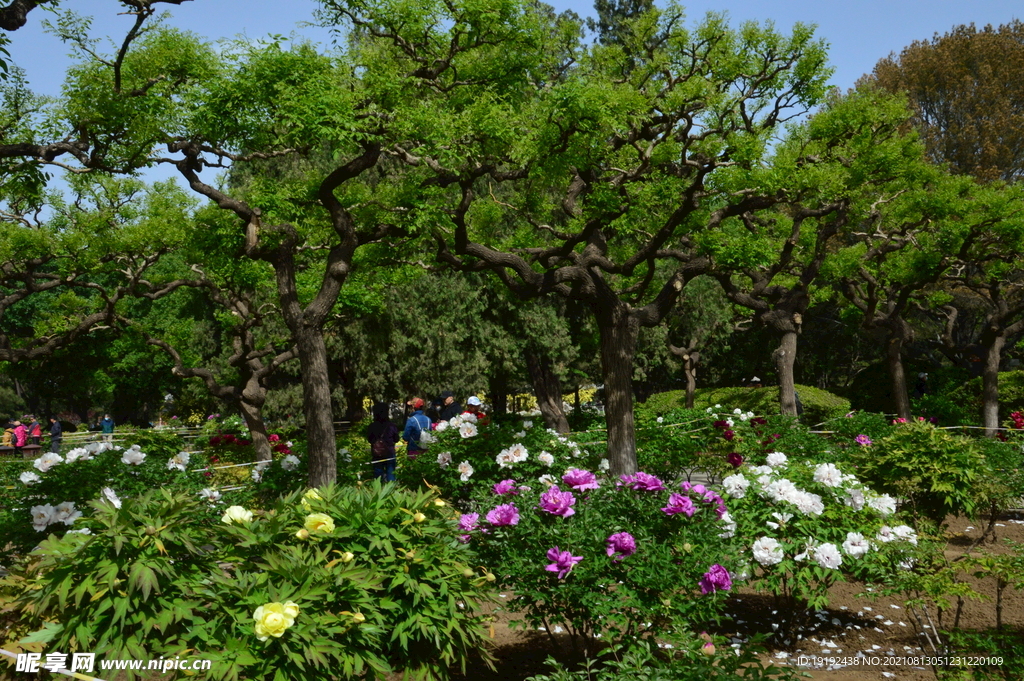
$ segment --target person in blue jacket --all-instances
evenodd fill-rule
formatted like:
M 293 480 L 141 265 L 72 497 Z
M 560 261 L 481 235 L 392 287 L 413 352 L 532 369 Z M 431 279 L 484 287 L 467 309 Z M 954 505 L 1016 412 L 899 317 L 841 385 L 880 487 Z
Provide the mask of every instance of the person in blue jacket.
M 407 406 L 412 409 L 412 413 L 408 418 L 401 438 L 407 443 L 407 456 L 411 461 L 428 448 L 420 442 L 422 433 L 431 431 L 431 420 L 423 412 L 424 402 L 423 398 L 416 397 L 407 401 Z

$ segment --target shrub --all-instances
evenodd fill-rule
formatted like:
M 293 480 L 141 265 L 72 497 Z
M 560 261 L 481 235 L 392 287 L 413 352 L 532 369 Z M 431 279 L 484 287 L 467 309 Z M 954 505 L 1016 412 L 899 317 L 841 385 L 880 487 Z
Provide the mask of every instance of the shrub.
M 212 513 L 193 497 L 154 491 L 120 505 L 93 501 L 94 517 L 81 521 L 91 533 L 48 537 L 31 557 L 19 599 L 22 614 L 39 628 L 28 640 L 45 642 L 53 649 L 90 651 L 101 657 L 147 658 L 188 654 L 213 660 L 209 679 L 259 678 L 302 679 L 319 676 L 373 678 L 392 669 L 419 679 L 446 679 L 449 666 L 462 664 L 481 647 L 485 633 L 477 606 L 490 595 L 487 572 L 472 566 L 479 562 L 469 548 L 455 541 L 455 525 L 449 507 L 431 492 L 418 493 L 376 483 L 356 488 L 330 488 L 284 497 L 264 513 L 233 506 L 218 523 L 196 522 Z M 276 608 L 286 616 L 274 622 L 258 617 Z
M 466 539 L 495 570 L 499 586 L 514 591 L 517 597 L 508 604 L 510 611 L 523 613 L 529 625 L 542 626 L 550 633 L 558 626 L 566 628 L 576 646 L 591 650 L 597 636 L 606 642 L 630 642 L 636 637 L 658 637 L 711 619 L 718 613 L 735 568 L 728 559 L 729 520 L 719 496 L 700 486 L 670 486 L 644 472 L 620 481 L 599 478 L 591 472 L 574 469 L 565 471 L 556 485 L 521 485 L 510 479 L 490 490 L 477 490 L 475 513 L 461 516 Z
M 538 421 L 517 419 L 503 424 L 477 425 L 474 418 L 454 417 L 450 423 L 443 421 L 429 434 L 434 440 L 427 451 L 414 460 L 406 460 L 401 475 L 410 485 L 423 481 L 441 488 L 446 495 L 461 503 L 473 496 L 475 489 L 489 490 L 494 483 L 513 477 L 527 484 L 539 481 L 543 476 L 557 476 L 570 465 L 588 466 L 596 464 L 595 457 L 572 440 L 542 427 Z
M 779 387 L 766 386 L 759 388 L 729 387 L 697 389 L 695 395 L 695 409 L 713 408 L 715 404 L 725 404 L 745 411 L 751 411 L 757 414 L 777 414 L 779 410 Z M 809 386 L 797 385 L 796 389 L 800 396 L 804 409 L 802 420 L 808 423 L 818 423 L 837 416 L 841 416 L 850 411 L 849 401 L 830 392 Z M 671 391 L 652 395 L 640 408 L 652 411 L 656 415 L 661 415 L 674 409 L 682 409 L 685 404 L 685 391 Z
M 859 474 L 870 484 L 878 489 L 906 500 L 904 506 L 918 521 L 925 520 L 938 527 L 948 514 L 975 517 L 978 510 L 985 510 L 985 494 L 981 485 L 989 470 L 978 441 L 942 430 L 923 420 L 902 424 L 889 435 L 868 446 L 851 452 L 852 460 L 859 468 Z
M 850 575 L 858 578 L 868 574 L 876 546 L 885 543 L 917 543 L 916 534 L 907 526 L 890 527 L 888 518 L 896 511 L 896 499 L 877 494 L 837 466 L 829 463 L 812 464 L 775 452 L 767 457 L 767 464 L 762 466 L 744 466 L 722 482 L 738 535 L 745 543 L 743 551 L 746 568 L 755 579 L 758 588 L 779 596 L 792 597 L 816 609 L 828 604 L 828 587 Z

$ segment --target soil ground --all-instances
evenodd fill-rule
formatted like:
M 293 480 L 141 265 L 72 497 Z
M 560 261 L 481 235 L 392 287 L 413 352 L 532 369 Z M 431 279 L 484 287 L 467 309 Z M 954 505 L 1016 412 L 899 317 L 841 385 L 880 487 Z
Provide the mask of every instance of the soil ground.
M 862 583 L 841 583 L 832 587 L 828 609 L 811 613 L 799 640 L 790 645 L 769 641 L 770 650 L 765 656 L 776 663 L 798 666 L 816 681 L 926 681 L 936 679 L 931 668 L 918 665 L 900 664 L 868 667 L 858 666 L 799 665 L 800 657 L 890 656 L 895 657 L 930 654 L 928 644 L 901 601 L 876 596 L 866 591 Z M 508 623 L 515 618 L 499 608 L 495 612 L 492 654 L 496 660 L 493 672 L 480 661 L 455 677 L 461 681 L 521 681 L 533 675 L 550 671 L 543 663 L 549 656 L 573 668 L 580 660 L 572 655 L 567 635 L 555 633 L 556 647 L 545 632 L 510 628 Z M 772 624 L 778 625 L 779 614 L 771 598 L 742 589 L 732 596 L 725 610 L 733 619 L 716 633 L 730 637 L 732 642 L 741 644 L 755 633 L 774 634 Z M 995 628 L 994 579 L 973 581 L 974 589 L 990 597 L 987 602 L 966 601 L 961 618 L 961 628 L 979 630 Z M 949 518 L 950 537 L 948 554 L 951 558 L 968 551 L 981 535 L 984 527 L 976 527 L 966 519 Z M 996 542 L 986 541 L 983 546 L 994 553 L 1004 550 L 1003 539 L 1024 542 L 1024 513 L 1011 513 L 998 521 L 995 527 Z M 1005 626 L 1024 631 L 1024 593 L 1008 588 L 1003 595 L 1003 620 Z

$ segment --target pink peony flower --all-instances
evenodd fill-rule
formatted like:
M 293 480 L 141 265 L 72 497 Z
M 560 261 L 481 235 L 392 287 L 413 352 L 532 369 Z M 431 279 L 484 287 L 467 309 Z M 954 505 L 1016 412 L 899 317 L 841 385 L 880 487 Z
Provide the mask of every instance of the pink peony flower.
M 855 437 L 855 441 L 862 446 L 868 446 L 872 444 L 870 437 L 864 434 L 860 434 Z
M 268 441 L 271 442 L 277 442 L 280 440 L 280 436 L 276 434 L 272 434 L 268 435 Z
M 504 504 L 496 507 L 486 514 L 486 519 L 491 525 L 496 527 L 512 525 L 517 525 L 520 518 L 519 512 L 514 504 Z
M 727 591 L 731 589 L 732 582 L 728 571 L 722 566 L 718 564 L 713 564 L 705 574 L 699 583 L 701 590 L 703 594 L 713 593 L 718 590 Z
M 545 571 L 558 572 L 558 579 L 563 579 L 583 557 L 572 556 L 569 551 L 561 551 L 559 547 L 555 546 L 550 549 L 547 553 L 547 558 L 553 562 L 545 567 Z
M 511 479 L 506 479 L 495 484 L 492 489 L 496 495 L 517 495 L 518 491 L 515 480 Z
M 621 532 L 610 535 L 606 540 L 607 546 L 606 551 L 607 555 L 613 558 L 613 562 L 618 562 L 632 555 L 636 552 L 636 545 L 634 537 L 630 534 L 625 532 Z
M 465 513 L 459 518 L 458 526 L 461 531 L 467 533 L 477 530 L 479 526 L 479 513 Z
M 573 494 L 568 491 L 562 493 L 557 485 L 553 485 L 540 495 L 540 499 L 539 508 L 551 514 L 560 516 L 564 518 L 573 515 L 576 511 L 571 507 L 575 502 L 575 498 Z
M 686 514 L 688 517 L 692 517 L 695 511 L 695 507 L 690 497 L 675 493 L 671 493 L 669 500 L 669 504 L 661 510 L 668 515 L 676 515 L 682 513 Z
M 575 468 L 569 468 L 562 477 L 562 481 L 574 489 L 582 491 L 599 489 L 600 486 L 594 473 L 588 471 Z
M 635 490 L 646 491 L 663 491 L 665 488 L 663 483 L 659 478 L 641 471 L 633 475 L 623 475 L 620 477 L 621 485 Z

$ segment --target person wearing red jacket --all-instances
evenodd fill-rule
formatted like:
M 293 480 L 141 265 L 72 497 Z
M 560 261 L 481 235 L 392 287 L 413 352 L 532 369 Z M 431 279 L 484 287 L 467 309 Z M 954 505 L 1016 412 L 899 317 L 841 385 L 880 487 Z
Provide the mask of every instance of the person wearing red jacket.
M 14 420 L 14 437 L 13 435 L 15 453 L 20 454 L 22 448 L 27 444 L 28 438 L 28 428 L 18 420 Z

